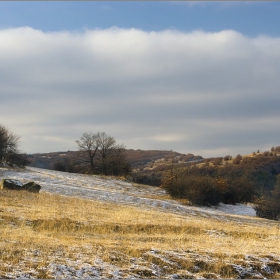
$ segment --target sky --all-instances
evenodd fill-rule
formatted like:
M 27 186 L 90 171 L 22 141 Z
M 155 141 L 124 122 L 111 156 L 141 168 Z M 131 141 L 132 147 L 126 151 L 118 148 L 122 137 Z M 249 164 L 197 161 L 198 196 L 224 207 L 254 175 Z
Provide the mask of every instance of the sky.
M 280 78 L 280 2 L 211 2 L 167 1 L 163 2 L 135 1 L 87 1 L 35 2 L 6 1 L 0 3 L 0 123 L 21 137 L 20 150 L 26 153 L 38 153 L 77 150 L 76 141 L 86 132 L 105 132 L 130 149 L 157 150 L 171 150 L 187 154 L 191 153 L 205 157 L 246 154 L 259 150 L 264 151 L 280 144 L 280 131 L 278 127 L 280 120 Z

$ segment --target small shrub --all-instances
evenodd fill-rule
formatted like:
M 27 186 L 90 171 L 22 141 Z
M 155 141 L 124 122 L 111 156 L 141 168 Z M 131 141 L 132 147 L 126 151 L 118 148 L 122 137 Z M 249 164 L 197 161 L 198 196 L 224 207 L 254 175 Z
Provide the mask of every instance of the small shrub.
M 221 165 L 223 160 L 223 158 L 221 157 L 217 157 L 219 158 L 215 158 L 213 162 L 213 164 L 217 166 L 217 165 Z
M 228 155 L 224 157 L 224 161 L 227 161 L 232 159 L 232 156 Z
M 242 156 L 239 154 L 234 158 L 233 163 L 233 164 L 237 165 L 240 164 L 241 160 L 242 160 Z

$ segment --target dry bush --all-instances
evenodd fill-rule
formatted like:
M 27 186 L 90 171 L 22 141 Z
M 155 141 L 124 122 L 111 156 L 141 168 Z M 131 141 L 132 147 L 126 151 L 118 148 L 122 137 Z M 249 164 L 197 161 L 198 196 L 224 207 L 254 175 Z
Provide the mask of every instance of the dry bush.
M 257 204 L 255 209 L 256 209 L 257 216 L 270 219 L 276 220 L 280 220 L 280 175 L 278 175 L 277 178 L 274 188 L 269 194 L 256 201 Z

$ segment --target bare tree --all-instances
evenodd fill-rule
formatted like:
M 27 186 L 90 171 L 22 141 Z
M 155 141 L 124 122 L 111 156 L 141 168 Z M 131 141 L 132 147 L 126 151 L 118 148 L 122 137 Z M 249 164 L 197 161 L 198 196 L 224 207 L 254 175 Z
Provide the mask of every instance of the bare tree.
M 96 172 L 101 173 L 105 175 L 116 175 L 130 172 L 129 171 L 129 167 L 125 157 L 125 146 L 117 144 L 115 138 L 106 134 L 105 132 L 98 132 L 97 134 L 89 133 L 84 133 L 80 140 L 77 140 L 76 143 L 78 144 L 81 158 L 84 163 L 89 163 L 92 173 Z
M 20 137 L 15 134 L 8 129 L 3 125 L 0 124 L 0 160 L 5 162 L 7 155 L 12 154 L 16 154 L 19 152 L 18 149 L 18 145 Z
M 92 174 L 94 171 L 94 159 L 97 153 L 97 151 L 99 147 L 97 140 L 97 135 L 92 133 L 84 133 L 80 140 L 76 140 L 76 142 L 78 145 L 80 153 L 79 156 L 83 163 L 89 163 L 91 170 Z

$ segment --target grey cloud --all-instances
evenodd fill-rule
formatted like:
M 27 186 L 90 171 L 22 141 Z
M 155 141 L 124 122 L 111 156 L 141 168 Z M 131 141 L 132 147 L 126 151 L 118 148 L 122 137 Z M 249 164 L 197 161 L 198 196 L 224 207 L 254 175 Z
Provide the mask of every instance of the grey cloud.
M 103 30 L 89 30 L 82 33 L 60 32 L 47 33 L 27 27 L 0 30 L 0 107 L 1 121 L 22 136 L 22 149 L 28 152 L 50 151 L 76 149 L 75 142 L 84 131 L 105 131 L 130 148 L 155 149 L 171 149 L 183 152 L 195 152 L 205 155 L 232 154 L 240 152 L 246 148 L 249 152 L 257 146 L 261 149 L 278 140 L 280 135 L 274 128 L 280 118 L 278 107 L 280 82 L 278 75 L 280 71 L 280 39 L 262 36 L 254 38 L 248 38 L 232 30 L 227 30 L 215 33 L 207 33 L 200 31 L 185 33 L 169 30 L 158 32 L 145 32 L 140 30 L 114 28 Z

